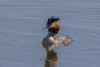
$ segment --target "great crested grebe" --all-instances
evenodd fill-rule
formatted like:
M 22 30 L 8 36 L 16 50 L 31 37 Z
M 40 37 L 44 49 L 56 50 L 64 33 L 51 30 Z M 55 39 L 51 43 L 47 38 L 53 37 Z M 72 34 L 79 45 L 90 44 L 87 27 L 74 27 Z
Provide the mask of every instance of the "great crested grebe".
M 47 22 L 46 27 L 48 29 L 48 33 L 46 37 L 45 36 L 42 42 L 42 43 L 44 47 L 45 48 L 47 48 L 45 49 L 51 51 L 55 48 L 60 47 L 65 47 L 69 45 L 73 40 L 72 38 L 66 35 L 60 35 L 58 34 L 60 27 L 60 19 L 58 18 L 53 17 L 49 18 Z

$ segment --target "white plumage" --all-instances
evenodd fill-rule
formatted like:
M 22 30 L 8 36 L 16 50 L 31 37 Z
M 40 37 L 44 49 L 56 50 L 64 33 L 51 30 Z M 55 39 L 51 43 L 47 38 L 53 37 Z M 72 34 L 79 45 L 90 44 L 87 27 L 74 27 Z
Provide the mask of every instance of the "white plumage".
M 69 45 L 73 40 L 72 38 L 67 35 L 56 35 L 53 37 L 49 37 L 49 41 L 52 42 L 52 45 L 47 49 L 51 50 L 55 48 L 61 47 L 65 47 Z
M 58 34 L 52 35 L 54 34 L 50 33 L 44 38 L 42 44 L 43 42 L 44 47 L 51 51 L 52 49 L 60 47 L 65 47 L 69 45 L 73 40 L 70 36 L 66 35 L 62 35 Z
M 46 27 L 48 30 L 48 35 L 45 37 L 44 38 L 42 42 L 43 46 L 47 49 L 45 50 L 50 50 L 50 51 L 54 49 L 55 48 L 61 47 L 65 47 L 69 45 L 73 40 L 70 36 L 66 35 L 62 35 L 58 34 L 60 27 L 60 21 L 59 20 L 61 19 L 52 17 L 48 19 Z

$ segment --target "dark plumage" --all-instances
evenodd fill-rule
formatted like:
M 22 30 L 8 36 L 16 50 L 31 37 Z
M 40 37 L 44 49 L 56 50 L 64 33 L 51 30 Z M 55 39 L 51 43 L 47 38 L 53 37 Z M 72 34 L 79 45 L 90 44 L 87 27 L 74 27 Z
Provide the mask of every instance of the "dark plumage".
M 49 17 L 46 25 L 46 28 L 49 28 L 54 21 L 59 21 L 61 19 L 57 18 L 54 18 L 53 15 L 50 19 Z
M 58 27 L 58 21 L 61 19 L 52 17 L 48 19 L 46 26 L 47 29 L 48 27 L 48 32 L 52 32 L 56 34 L 58 33 L 60 27 Z M 51 27 L 54 26 L 56 27 Z M 53 24 L 53 25 L 52 26 L 52 24 Z
M 59 47 L 63 47 L 67 46 L 72 42 L 72 38 L 68 36 L 64 35 L 58 35 L 58 34 L 60 27 L 60 21 L 59 20 L 61 19 L 58 18 L 52 17 L 48 19 L 46 27 L 48 30 L 48 35 L 45 37 L 44 38 L 42 42 L 43 45 L 46 49 L 47 50 L 51 51 L 52 50 L 55 48 Z

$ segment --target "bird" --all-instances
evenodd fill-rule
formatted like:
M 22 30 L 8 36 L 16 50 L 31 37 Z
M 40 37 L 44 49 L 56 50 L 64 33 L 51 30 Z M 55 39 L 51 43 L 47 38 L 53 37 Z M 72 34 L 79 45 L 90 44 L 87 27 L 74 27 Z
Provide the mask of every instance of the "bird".
M 60 18 L 52 16 L 53 17 L 48 18 L 46 26 L 47 31 L 48 29 L 48 34 L 43 38 L 42 43 L 44 48 L 48 51 L 52 51 L 56 48 L 63 47 L 65 47 L 72 43 L 73 40 L 70 36 L 66 35 L 58 34 L 59 31 L 61 26 L 59 25 L 61 25 L 60 22 Z

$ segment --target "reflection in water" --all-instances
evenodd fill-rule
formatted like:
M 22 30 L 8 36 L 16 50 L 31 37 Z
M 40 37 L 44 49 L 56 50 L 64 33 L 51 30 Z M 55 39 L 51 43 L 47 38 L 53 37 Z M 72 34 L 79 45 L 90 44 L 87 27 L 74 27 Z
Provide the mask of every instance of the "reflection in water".
M 57 53 L 53 51 L 48 51 L 47 49 L 47 56 L 45 62 L 45 67 L 56 67 L 57 57 Z
M 46 49 L 47 53 L 47 57 L 45 61 L 45 67 L 56 67 L 57 58 L 57 54 L 58 53 L 54 52 L 54 48 L 62 47 L 66 47 L 67 46 L 72 42 L 72 38 L 66 35 L 58 35 L 58 34 L 60 27 L 60 19 L 59 18 L 51 17 L 52 18 L 48 18 L 46 26 L 47 30 L 48 28 L 48 33 L 46 37 L 44 37 L 44 39 L 42 41 L 43 47 Z

